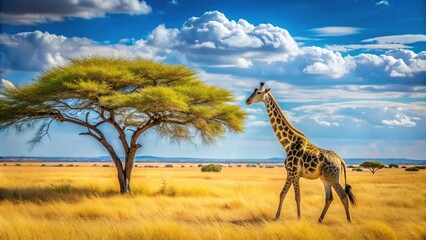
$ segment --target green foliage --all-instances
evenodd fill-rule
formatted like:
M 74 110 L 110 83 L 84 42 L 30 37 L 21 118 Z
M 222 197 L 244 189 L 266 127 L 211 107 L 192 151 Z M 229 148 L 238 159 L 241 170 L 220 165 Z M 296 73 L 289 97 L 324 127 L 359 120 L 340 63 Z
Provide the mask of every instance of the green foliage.
M 173 168 L 174 167 L 173 164 L 165 164 L 165 166 L 163 167 L 168 168 Z
M 409 167 L 405 168 L 405 171 L 420 171 L 420 168 L 419 168 L 415 166 L 416 167 Z
M 398 164 L 389 164 L 389 168 L 399 168 Z
M 33 83 L 13 89 L 4 89 L 1 93 L 4 97 L 0 98 L 0 131 L 14 126 L 17 131 L 21 131 L 39 126 L 34 142 L 38 142 L 47 134 L 51 118 L 64 122 L 72 118 L 95 125 L 104 119 L 113 118 L 123 130 L 135 130 L 149 124 L 159 134 L 175 141 L 191 141 L 196 134 L 206 143 L 211 143 L 224 136 L 226 130 L 235 133 L 242 132 L 246 114 L 237 106 L 229 103 L 234 101 L 232 94 L 226 89 L 208 85 L 197 79 L 194 71 L 183 66 L 174 66 L 140 58 L 129 60 L 113 58 L 93 57 L 70 60 L 70 64 L 62 67 L 56 67 L 44 73 Z
M 423 165 L 419 166 L 414 166 L 422 170 L 426 169 L 426 165 Z
M 222 168 L 222 166 L 214 164 L 210 164 L 202 166 L 201 171 L 204 172 L 221 172 Z
M 362 162 L 364 163 L 360 164 L 360 167 L 366 168 L 370 170 L 373 174 L 380 169 L 384 168 L 385 167 L 382 163 L 373 161 L 368 161 L 366 162 Z

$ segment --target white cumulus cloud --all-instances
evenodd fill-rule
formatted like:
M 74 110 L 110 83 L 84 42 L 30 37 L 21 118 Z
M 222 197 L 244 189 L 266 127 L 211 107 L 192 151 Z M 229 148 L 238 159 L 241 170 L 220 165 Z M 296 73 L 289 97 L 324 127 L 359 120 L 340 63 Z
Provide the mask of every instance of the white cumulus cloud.
M 2 1 L 2 11 L 0 14 L 0 19 L 2 19 L 2 23 L 30 25 L 49 22 L 62 21 L 66 18 L 80 18 L 89 19 L 97 17 L 103 17 L 107 14 L 118 14 L 118 13 L 135 15 L 142 14 L 147 14 L 151 12 L 151 8 L 144 0 L 115 0 L 111 1 L 97 0 L 45 0 L 41 1 L 25 0 L 15 0 L 11 1 Z
M 63 65 L 67 63 L 68 59 L 86 56 L 95 56 L 132 57 L 137 57 L 137 56 L 155 59 L 160 59 L 159 55 L 154 49 L 147 46 L 143 40 L 135 41 L 133 45 L 115 44 L 104 44 L 85 38 L 74 37 L 70 38 L 61 35 L 51 34 L 47 32 L 36 31 L 32 32 L 25 32 L 14 34 L 0 34 L 0 45 L 2 48 L 2 54 L 5 59 L 2 64 L 2 68 L 8 70 L 35 71 L 45 70 L 51 67 Z
M 142 57 L 167 60 L 184 64 L 194 68 L 216 67 L 227 68 L 242 68 L 248 73 L 267 75 L 278 77 L 294 76 L 299 77 L 307 74 L 334 79 L 350 78 L 354 76 L 362 80 L 369 79 L 383 79 L 398 78 L 402 81 L 411 78 L 418 84 L 426 71 L 426 52 L 415 53 L 407 49 L 395 49 L 380 55 L 372 54 L 364 54 L 343 56 L 339 51 L 317 47 L 299 47 L 287 30 L 270 24 L 264 24 L 254 25 L 241 18 L 237 21 L 228 19 L 225 15 L 216 11 L 205 13 L 198 17 L 192 17 L 183 24 L 181 28 L 168 28 L 164 25 L 158 25 L 145 39 L 123 39 L 118 43 L 101 43 L 87 38 L 75 37 L 67 37 L 46 32 L 37 31 L 12 34 L 0 33 L 0 41 L 2 70 L 41 71 L 50 67 L 65 64 L 69 58 L 97 55 L 127 57 Z M 398 43 L 389 43 L 397 40 L 391 40 L 375 39 L 382 44 L 400 44 Z

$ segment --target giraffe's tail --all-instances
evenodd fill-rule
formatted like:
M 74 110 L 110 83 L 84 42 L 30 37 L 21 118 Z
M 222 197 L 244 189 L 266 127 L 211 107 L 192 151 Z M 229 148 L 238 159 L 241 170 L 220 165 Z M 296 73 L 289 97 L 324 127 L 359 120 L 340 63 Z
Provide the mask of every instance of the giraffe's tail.
M 357 200 L 353 193 L 352 194 L 351 187 L 352 189 L 351 185 L 347 184 L 346 170 L 346 166 L 343 160 L 341 160 L 341 165 L 343 169 L 345 181 L 345 191 L 347 194 L 350 201 L 353 206 L 357 206 Z

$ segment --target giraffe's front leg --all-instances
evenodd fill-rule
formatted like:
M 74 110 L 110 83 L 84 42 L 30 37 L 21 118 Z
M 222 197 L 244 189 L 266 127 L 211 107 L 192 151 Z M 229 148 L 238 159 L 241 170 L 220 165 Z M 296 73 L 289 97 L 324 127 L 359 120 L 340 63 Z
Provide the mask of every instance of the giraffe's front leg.
M 275 218 L 275 221 L 279 219 L 282 207 L 283 202 L 286 195 L 288 191 L 291 186 L 292 183 L 288 176 L 285 184 L 280 194 L 280 199 L 279 204 Z

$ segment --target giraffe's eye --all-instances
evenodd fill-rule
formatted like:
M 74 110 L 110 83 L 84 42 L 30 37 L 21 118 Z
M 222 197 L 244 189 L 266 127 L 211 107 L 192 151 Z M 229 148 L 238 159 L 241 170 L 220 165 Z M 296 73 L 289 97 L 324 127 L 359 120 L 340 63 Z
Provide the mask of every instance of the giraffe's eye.
M 257 92 L 257 94 L 261 94 L 261 92 Z

